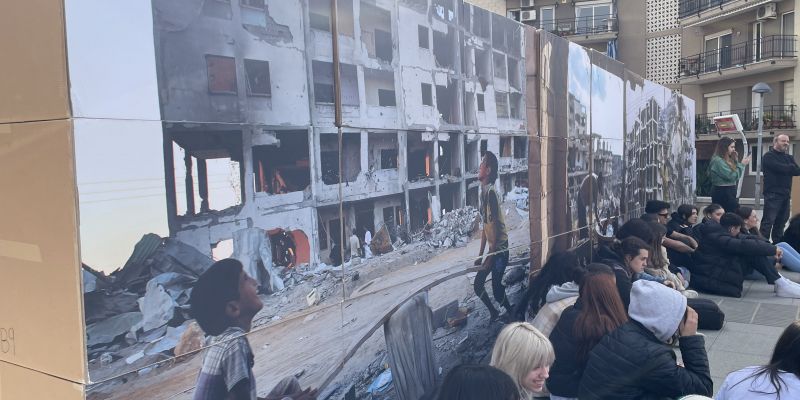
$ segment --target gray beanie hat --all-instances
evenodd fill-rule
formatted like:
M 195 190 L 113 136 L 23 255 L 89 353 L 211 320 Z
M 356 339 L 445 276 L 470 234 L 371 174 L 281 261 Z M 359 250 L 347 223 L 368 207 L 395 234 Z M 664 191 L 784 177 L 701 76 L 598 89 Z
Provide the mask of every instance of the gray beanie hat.
M 660 283 L 638 279 L 632 286 L 630 299 L 629 312 L 630 318 L 638 322 L 655 334 L 660 341 L 667 342 L 678 329 L 686 311 L 687 300 L 681 293 Z

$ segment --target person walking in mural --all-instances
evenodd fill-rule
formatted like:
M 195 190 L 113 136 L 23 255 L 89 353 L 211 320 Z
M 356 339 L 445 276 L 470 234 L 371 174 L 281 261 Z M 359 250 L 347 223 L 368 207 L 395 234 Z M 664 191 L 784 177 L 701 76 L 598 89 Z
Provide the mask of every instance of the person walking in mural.
M 359 240 L 355 229 L 353 229 L 351 235 L 349 239 L 350 250 L 351 254 L 351 262 L 355 262 L 358 257 L 360 257 L 360 253 L 361 245 Z
M 498 176 L 498 160 L 495 154 L 487 150 L 479 167 L 478 178 L 481 184 L 481 191 L 480 212 L 483 224 L 480 249 L 478 258 L 474 264 L 482 267 L 475 277 L 474 284 L 475 293 L 488 308 L 492 320 L 498 319 L 500 315 L 485 290 L 485 280 L 491 272 L 492 278 L 492 289 L 494 297 L 505 309 L 510 316 L 512 312 L 512 307 L 508 300 L 502 280 L 508 261 L 508 238 L 504 216 L 500 207 L 500 198 L 494 186 Z M 489 246 L 486 257 L 483 257 L 487 242 Z
M 366 259 L 370 259 L 372 257 L 372 253 L 370 247 L 372 239 L 372 235 L 368 227 L 365 227 L 364 243 L 364 247 L 363 252 L 364 252 L 364 256 Z
M 764 203 L 763 216 L 760 231 L 761 235 L 776 244 L 782 241 L 783 231 L 789 218 L 789 209 L 792 181 L 792 177 L 800 175 L 800 168 L 792 155 L 788 154 L 790 144 L 788 134 L 779 134 L 773 138 L 773 146 L 762 157 L 762 166 L 764 178 L 764 185 L 763 189 Z
M 739 162 L 734 140 L 727 137 L 723 137 L 718 141 L 714 155 L 711 160 L 708 171 L 708 175 L 712 185 L 712 202 L 720 205 L 727 211 L 731 212 L 737 209 L 739 206 L 737 195 L 737 188 L 738 182 L 743 173 L 745 166 L 749 164 L 751 160 L 751 156 L 747 156 Z

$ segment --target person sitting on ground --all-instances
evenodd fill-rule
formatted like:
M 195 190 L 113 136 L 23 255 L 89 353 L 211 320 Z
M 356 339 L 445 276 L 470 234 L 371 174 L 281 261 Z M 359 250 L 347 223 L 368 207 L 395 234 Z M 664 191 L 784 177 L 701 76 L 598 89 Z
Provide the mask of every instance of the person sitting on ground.
M 744 221 L 744 226 L 741 232 L 762 239 L 760 240 L 768 241 L 762 235 L 759 228 L 759 220 L 758 215 L 755 210 L 749 207 L 741 206 L 736 212 Z M 780 242 L 774 245 L 782 250 L 782 255 L 780 261 L 781 265 L 789 270 L 796 272 L 800 272 L 800 253 L 792 246 L 785 242 Z
M 485 288 L 486 279 L 491 273 L 492 279 L 492 290 L 495 300 L 503 306 L 507 313 L 506 319 L 510 319 L 513 309 L 506 294 L 505 288 L 501 282 L 507 265 L 509 256 L 508 247 L 508 236 L 505 223 L 505 218 L 500 207 L 501 201 L 494 184 L 498 176 L 498 161 L 496 155 L 490 151 L 486 151 L 479 167 L 478 178 L 481 184 L 481 206 L 480 213 L 483 224 L 483 228 L 478 258 L 473 265 L 482 267 L 475 277 L 473 286 L 475 293 L 489 311 L 491 320 L 496 320 L 500 318 L 500 314 L 493 304 Z M 489 244 L 488 250 L 484 258 L 484 251 Z
M 555 353 L 555 360 L 550 371 L 550 376 L 547 380 L 547 387 L 551 394 L 551 400 L 576 399 L 578 394 L 578 387 L 589 353 L 604 335 L 616 329 L 628 320 L 622 301 L 616 288 L 615 276 L 612 268 L 604 264 L 595 263 L 587 265 L 585 273 L 580 282 L 580 297 L 574 306 L 567 309 L 562 315 L 550 337 Z
M 669 249 L 683 253 L 692 253 L 697 248 L 698 244 L 690 235 L 686 235 L 680 232 L 667 228 L 667 233 L 663 245 Z M 646 203 L 645 212 L 652 216 L 657 217 L 657 221 L 666 227 L 670 216 L 670 204 L 666 202 L 658 200 L 651 200 Z
M 795 321 L 786 328 L 777 341 L 771 359 L 767 365 L 749 367 L 730 373 L 721 386 L 715 398 L 717 400 L 731 400 L 746 399 L 751 400 L 766 399 L 800 399 L 800 321 Z
M 554 351 L 549 339 L 530 324 L 523 322 L 515 322 L 506 326 L 500 333 L 493 348 L 490 364 L 507 373 L 515 383 L 523 400 L 531 400 L 534 393 L 542 391 L 546 380 L 549 375 L 549 370 L 554 360 Z
M 662 244 L 667 231 L 665 227 L 658 223 L 651 223 L 650 226 L 654 234 L 654 240 L 649 244 L 652 250 L 645 269 L 645 273 L 657 279 L 649 279 L 654 280 L 664 284 L 677 290 L 687 297 L 692 298 L 697 297 L 697 293 L 691 290 L 687 290 L 688 282 L 685 280 L 681 271 L 676 269 L 677 273 L 673 272 L 670 266 L 671 261 L 667 255 L 666 249 Z
M 683 204 L 677 208 L 677 211 L 673 213 L 667 224 L 667 229 L 694 238 L 692 227 L 698 223 L 699 210 L 695 205 Z M 685 274 L 684 269 L 691 270 L 692 266 L 692 260 L 691 253 L 684 253 L 670 248 L 666 248 L 668 257 L 671 264 L 677 266 Z
M 581 400 L 612 399 L 672 398 L 693 394 L 708 396 L 712 394 L 713 385 L 703 336 L 697 334 L 697 313 L 687 305 L 687 299 L 676 291 L 655 282 L 640 280 L 633 283 L 628 322 L 603 337 L 591 351 L 579 385 L 578 396 Z M 667 343 L 674 340 L 678 336 L 684 367 L 677 364 L 675 354 Z
M 252 369 L 254 365 L 254 356 L 246 335 L 250 331 L 253 319 L 263 306 L 262 302 L 257 293 L 257 282 L 245 273 L 240 261 L 233 259 L 224 259 L 216 262 L 199 277 L 192 290 L 190 298 L 190 312 L 205 333 L 212 336 L 211 345 L 206 351 L 197 381 L 193 400 L 256 400 L 256 381 Z M 281 381 L 266 398 L 269 399 L 312 400 L 316 398 L 316 390 L 302 390 L 296 377 L 288 377 Z
M 443 382 L 438 391 L 437 400 L 484 400 L 488 399 L 505 400 L 520 400 L 519 391 L 510 376 L 497 368 L 487 365 L 473 365 L 465 364 L 454 367 L 445 377 Z
M 791 218 L 785 231 L 782 240 L 797 251 L 800 251 L 800 213 Z
M 616 285 L 626 311 L 630 302 L 630 291 L 632 283 L 644 272 L 644 268 L 651 251 L 650 246 L 637 236 L 631 235 L 620 241 L 618 240 L 609 248 L 601 248 L 598 253 L 598 257 L 601 263 L 605 264 L 613 268 L 616 278 Z M 642 223 L 647 229 L 647 223 L 639 219 L 628 221 L 620 230 L 622 233 L 626 225 L 633 223 L 637 224 Z M 652 238 L 652 235 L 648 229 L 647 234 L 643 236 Z
M 777 247 L 750 235 L 741 235 L 741 228 L 745 223 L 736 213 L 725 213 L 718 224 L 713 223 L 705 224 L 701 229 L 702 238 L 699 249 L 695 256 L 695 270 L 692 275 L 691 286 L 699 291 L 731 297 L 741 297 L 745 272 L 752 268 L 764 275 L 770 285 L 775 285 L 776 294 L 780 297 L 800 298 L 800 285 L 780 276 L 768 257 L 780 258 L 783 252 Z
M 577 256 L 574 252 L 554 252 L 534 278 L 519 305 L 516 314 L 517 320 L 525 320 L 526 307 L 530 315 L 536 315 L 531 323 L 545 335 L 549 334 L 564 309 L 574 303 L 578 295 L 578 285 L 574 282 L 575 270 L 580 271 Z
M 718 224 L 721 218 L 725 211 L 720 205 L 713 203 L 703 209 L 703 218 L 701 223 L 697 224 L 692 227 L 692 235 L 698 243 L 698 244 L 702 243 L 702 235 L 701 230 L 706 224 L 713 223 L 717 223 Z M 693 265 L 695 255 L 693 253 Z

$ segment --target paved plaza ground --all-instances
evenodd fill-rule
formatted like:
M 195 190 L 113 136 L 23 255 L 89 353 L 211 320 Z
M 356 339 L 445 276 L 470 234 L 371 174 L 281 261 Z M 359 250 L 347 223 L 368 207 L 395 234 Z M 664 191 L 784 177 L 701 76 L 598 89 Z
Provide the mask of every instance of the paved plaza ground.
M 706 337 L 706 346 L 711 367 L 711 372 L 714 383 L 714 393 L 718 391 L 727 374 L 747 366 L 765 364 L 771 356 L 773 348 L 784 328 L 797 319 L 800 311 L 800 299 L 794 299 L 775 297 L 774 286 L 767 284 L 764 279 L 757 281 L 745 280 L 742 298 L 731 298 L 701 294 L 701 297 L 714 300 L 726 314 L 725 324 L 720 331 L 701 331 Z M 794 281 L 800 281 L 800 274 L 782 269 L 781 274 Z

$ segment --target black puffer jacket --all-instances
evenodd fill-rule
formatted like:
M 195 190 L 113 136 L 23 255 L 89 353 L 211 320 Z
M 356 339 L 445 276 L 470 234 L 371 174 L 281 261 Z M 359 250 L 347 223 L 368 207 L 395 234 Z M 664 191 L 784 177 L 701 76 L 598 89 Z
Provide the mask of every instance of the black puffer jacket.
M 586 363 L 580 363 L 577 359 L 578 345 L 573 330 L 575 323 L 580 312 L 580 298 L 574 306 L 565 309 L 549 337 L 555 353 L 555 360 L 549 372 L 549 377 L 547 381 L 547 387 L 551 394 L 567 398 L 577 397 L 578 391 L 577 384 L 580 380 Z
M 630 271 L 626 268 L 623 260 L 615 251 L 606 245 L 601 245 L 598 249 L 596 258 L 600 260 L 599 262 L 609 266 L 613 268 L 616 278 L 616 283 L 618 291 L 626 311 L 627 311 L 630 303 L 630 294 L 632 283 L 634 279 Z
M 701 238 L 698 249 L 694 254 L 694 267 L 691 280 L 691 287 L 699 291 L 733 297 L 741 297 L 744 272 L 746 267 L 743 262 L 742 257 L 747 256 L 770 256 L 775 255 L 775 247 L 769 243 L 747 235 L 739 235 L 742 237 L 732 237 L 722 225 L 710 222 L 701 225 L 699 230 Z
M 644 399 L 675 398 L 689 394 L 712 395 L 713 386 L 706 351 L 704 347 L 704 337 L 699 335 L 680 338 L 680 348 L 685 368 L 677 365 L 675 354 L 670 347 L 658 340 L 653 333 L 637 322 L 632 320 L 607 335 L 592 350 L 580 382 L 578 398 L 583 400 L 606 399 Z

